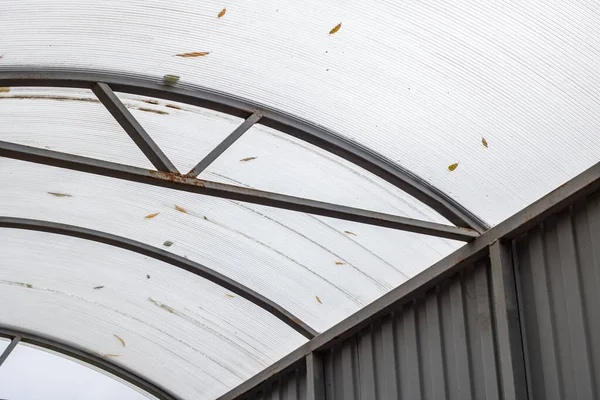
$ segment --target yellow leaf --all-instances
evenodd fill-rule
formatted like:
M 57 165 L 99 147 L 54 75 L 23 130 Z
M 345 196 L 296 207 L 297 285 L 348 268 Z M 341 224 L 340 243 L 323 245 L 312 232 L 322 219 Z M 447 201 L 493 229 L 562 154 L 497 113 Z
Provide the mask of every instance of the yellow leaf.
M 226 8 L 224 8 L 219 12 L 218 17 L 218 18 L 222 18 L 226 13 Z
M 448 169 L 449 171 L 453 171 L 458 167 L 459 163 L 455 163 L 450 165 L 449 164 Z
M 153 213 L 145 216 L 144 218 L 147 219 L 151 219 L 157 216 L 158 215 L 159 215 L 158 211 L 157 213 Z
M 354 232 L 349 231 L 345 231 L 346 234 L 350 235 L 357 236 Z
M 167 74 L 163 76 L 163 82 L 166 84 L 172 85 L 177 83 L 178 82 L 180 78 L 179 76 Z
M 114 337 L 115 337 L 120 341 L 123 346 L 124 347 L 125 347 L 125 343 L 123 339 L 119 336 L 115 334 L 114 333 Z
M 481 143 L 482 141 L 482 145 L 487 148 L 488 146 L 488 144 L 485 138 L 482 138 Z
M 116 354 L 112 354 L 108 353 L 104 355 L 107 357 L 120 357 L 120 355 Z
M 239 161 L 241 162 L 245 162 L 253 160 L 257 158 L 258 157 L 246 157 L 248 158 L 244 158 Z
M 315 296 L 316 299 L 321 305 L 322 303 L 321 299 L 317 296 Z
M 335 26 L 335 27 L 330 30 L 329 35 L 334 34 L 340 30 L 342 24 L 340 22 L 339 24 Z
M 340 261 L 336 261 L 335 264 L 338 265 L 345 265 L 345 263 Z
M 0 87 L 0 93 L 3 93 L 10 92 L 10 87 Z
M 235 298 L 235 296 L 230 294 L 227 294 L 225 295 L 229 298 Z
M 187 213 L 187 211 L 183 208 L 179 206 L 175 205 L 175 209 L 180 212 L 185 213 Z
M 209 52 L 192 52 L 188 53 L 184 53 L 178 54 L 175 56 L 187 58 L 194 57 L 201 57 L 205 56 L 209 54 Z

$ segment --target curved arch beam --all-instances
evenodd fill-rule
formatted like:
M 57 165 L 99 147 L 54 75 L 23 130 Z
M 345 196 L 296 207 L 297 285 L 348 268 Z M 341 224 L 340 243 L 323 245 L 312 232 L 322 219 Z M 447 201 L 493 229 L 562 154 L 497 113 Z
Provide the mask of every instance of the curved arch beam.
M 57 352 L 98 368 L 119 378 L 139 388 L 161 400 L 177 400 L 178 397 L 156 384 L 112 362 L 87 351 L 80 349 L 61 341 L 33 333 L 25 332 L 7 327 L 0 326 L 0 337 L 12 339 L 19 336 L 19 342 L 25 342 L 43 348 Z
M 378 176 L 429 206 L 457 226 L 471 228 L 481 233 L 489 229 L 489 225 L 440 190 L 418 176 L 383 156 L 328 129 L 283 112 L 228 94 L 189 84 L 166 85 L 154 78 L 147 76 L 72 69 L 40 69 L 28 67 L 13 67 L 0 70 L 0 86 L 30 86 L 92 88 L 95 83 L 102 82 L 110 86 L 114 91 L 158 98 L 189 104 L 245 118 L 258 111 L 263 115 L 259 123 L 314 145 L 349 161 Z
M 76 226 L 40 220 L 0 216 L 0 228 L 7 228 L 27 230 L 63 235 L 98 242 L 144 255 L 169 264 L 192 273 L 223 287 L 233 292 L 265 310 L 288 325 L 308 339 L 313 338 L 319 333 L 284 308 L 267 298 L 234 280 L 223 275 L 203 265 L 177 255 L 134 240 L 103 232 Z

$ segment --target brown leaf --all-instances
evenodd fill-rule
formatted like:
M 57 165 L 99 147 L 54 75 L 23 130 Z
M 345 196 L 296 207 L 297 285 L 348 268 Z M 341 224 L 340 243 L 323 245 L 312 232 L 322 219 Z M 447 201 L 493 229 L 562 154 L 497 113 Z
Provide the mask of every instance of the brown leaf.
M 340 261 L 336 261 L 335 264 L 338 265 L 345 265 L 345 263 Z
M 92 289 L 97 290 L 104 288 L 104 286 L 97 286 Z
M 115 334 L 114 333 L 114 337 L 118 339 L 121 343 L 123 347 L 125 347 L 125 343 L 123 339 L 119 336 Z
M 187 213 L 187 211 L 183 208 L 179 206 L 175 205 L 175 209 L 180 212 L 188 214 Z
M 218 18 L 222 18 L 226 13 L 226 8 L 224 8 L 219 12 L 218 17 Z
M 342 24 L 340 22 L 339 24 L 335 26 L 335 27 L 330 30 L 329 35 L 334 34 L 340 30 Z
M 229 298 L 235 298 L 235 296 L 230 294 L 227 294 L 225 295 Z
M 151 219 L 157 216 L 158 215 L 159 215 L 158 211 L 157 213 L 153 213 L 145 216 L 144 218 L 147 219 Z
M 10 92 L 10 87 L 0 87 L 0 93 L 5 93 Z
M 63 193 L 53 192 L 47 192 L 47 193 L 56 197 L 72 197 L 72 195 Z
M 157 105 L 160 103 L 156 100 L 146 99 L 143 99 L 142 101 L 149 104 Z
M 211 52 L 191 52 L 189 53 L 184 53 L 178 54 L 175 56 L 186 58 L 198 57 L 202 57 L 207 55 Z
M 343 232 L 349 235 L 357 236 L 356 233 L 349 231 L 345 231 Z
M 171 104 L 166 104 L 166 107 L 174 109 L 181 110 L 181 107 Z
M 323 304 L 321 300 L 318 296 L 315 296 L 316 300 L 321 304 Z
M 449 171 L 453 171 L 458 167 L 459 163 L 455 163 L 450 165 L 449 164 L 448 169 Z
M 239 161 L 241 162 L 245 162 L 253 160 L 257 158 L 258 157 L 246 157 L 248 158 L 244 158 Z
M 481 143 L 482 141 L 482 145 L 487 148 L 488 146 L 488 144 L 485 138 L 482 138 Z
M 164 111 L 156 110 L 148 108 L 142 107 L 135 108 L 141 111 L 153 113 L 161 115 L 168 115 L 169 113 Z

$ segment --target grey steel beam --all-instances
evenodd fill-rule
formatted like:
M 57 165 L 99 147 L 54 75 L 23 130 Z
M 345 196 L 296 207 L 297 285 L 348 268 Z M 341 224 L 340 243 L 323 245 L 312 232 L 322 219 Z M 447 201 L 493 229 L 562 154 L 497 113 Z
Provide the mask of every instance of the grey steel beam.
M 216 197 L 290 210 L 396 229 L 455 240 L 469 241 L 480 235 L 475 230 L 461 228 L 360 209 L 241 187 L 197 179 L 175 174 L 149 170 L 90 158 L 0 141 L 0 156 L 99 175 Z
M 28 343 L 43 348 L 57 352 L 98 368 L 115 376 L 145 391 L 161 400 L 178 400 L 179 398 L 160 386 L 136 374 L 131 371 L 97 355 L 88 351 L 77 348 L 65 342 L 37 334 L 19 330 L 13 328 L 0 326 L 0 336 L 7 337 L 20 337 L 22 342 Z
M 498 351 L 502 400 L 528 400 L 525 370 L 525 363 L 516 288 L 515 272 L 513 266 L 510 245 L 497 240 L 489 247 L 489 253 L 491 268 L 491 278 L 493 306 L 496 330 L 496 336 Z
M 120 100 L 109 86 L 105 83 L 99 82 L 92 85 L 91 89 L 101 102 L 121 126 L 149 160 L 158 170 L 163 172 L 178 173 L 175 167 L 167 157 Z
M 453 275 L 477 261 L 489 255 L 489 247 L 499 240 L 509 240 L 514 239 L 536 226 L 548 217 L 561 211 L 578 200 L 600 189 L 600 162 L 567 182 L 539 200 L 515 214 L 469 243 L 465 245 L 424 271 L 363 308 L 275 363 L 222 396 L 217 400 L 230 400 L 235 399 L 257 386 L 263 381 L 299 362 L 311 352 L 324 350 L 356 333 L 375 319 L 414 299 L 448 277 Z
M 313 338 L 319 333 L 284 308 L 267 298 L 238 282 L 203 265 L 172 253 L 137 241 L 111 234 L 94 230 L 70 225 L 32 219 L 6 217 L 0 216 L 0 228 L 7 228 L 27 230 L 63 235 L 97 242 L 138 253 L 169 264 L 192 273 L 223 287 L 233 292 L 265 310 L 288 325 L 308 339 Z
M 322 354 L 313 352 L 310 352 L 306 357 L 306 365 L 307 375 L 306 379 L 307 391 L 307 400 L 325 400 L 325 379 L 323 359 Z
M 261 112 L 255 112 L 249 117 L 229 135 L 191 170 L 185 175 L 189 177 L 196 177 L 203 171 L 247 131 L 255 124 L 259 121 L 262 116 Z
M 214 110 L 245 118 L 258 110 L 264 113 L 260 123 L 321 148 L 355 164 L 389 182 L 432 208 L 457 226 L 469 227 L 481 233 L 489 229 L 489 225 L 444 193 L 425 180 L 393 161 L 355 142 L 321 126 L 280 111 L 238 97 L 182 82 L 175 85 L 166 85 L 154 78 L 146 76 L 66 69 L 37 69 L 25 67 L 3 68 L 0 72 L 0 86 L 35 86 L 91 88 L 95 82 L 104 82 L 115 91 L 170 100 Z
M 4 351 L 0 356 L 0 366 L 5 362 L 8 357 L 20 341 L 21 340 L 21 336 L 17 335 L 15 335 L 12 339 L 9 345 L 8 345 Z

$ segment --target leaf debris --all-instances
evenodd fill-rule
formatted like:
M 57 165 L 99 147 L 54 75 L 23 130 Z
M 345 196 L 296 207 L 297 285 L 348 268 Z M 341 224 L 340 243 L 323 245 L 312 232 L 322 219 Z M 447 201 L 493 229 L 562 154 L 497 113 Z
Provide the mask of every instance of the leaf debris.
M 246 157 L 248 158 L 244 158 L 239 161 L 241 162 L 247 162 L 255 159 L 258 157 Z
M 329 33 L 330 35 L 334 34 L 340 30 L 342 23 L 339 23 L 339 24 L 335 26 L 335 27 L 331 29 Z
M 161 115 L 168 115 L 169 113 L 164 111 L 156 110 L 148 108 L 142 107 L 138 107 L 137 110 L 147 112 L 153 113 Z
M 191 52 L 187 53 L 181 53 L 176 55 L 176 56 L 185 58 L 202 57 L 207 55 L 211 52 Z
M 345 231 L 343 232 L 349 235 L 357 236 L 357 234 L 351 231 Z
M 230 294 L 227 294 L 225 295 L 229 298 L 235 298 L 235 296 Z
M 147 279 L 150 279 L 150 275 L 148 273 L 147 275 Z
M 482 138 L 481 141 L 482 145 L 487 148 L 488 148 L 488 144 L 485 138 Z
M 56 197 L 73 197 L 72 195 L 64 193 L 54 192 L 46 192 L 49 194 Z
M 6 93 L 10 92 L 10 87 L 0 87 L 0 93 Z
M 219 12 L 218 17 L 218 18 L 222 18 L 226 13 L 227 9 L 226 11 L 226 8 L 224 8 Z
M 316 300 L 321 304 L 323 304 L 321 300 L 318 296 L 315 296 Z
M 158 105 L 160 103 L 156 100 L 148 99 L 143 99 L 142 101 L 146 103 L 154 105 Z
M 171 241 L 165 241 L 163 244 L 164 246 L 169 247 L 173 245 L 175 243 Z
M 338 265 L 344 265 L 347 263 L 340 261 L 336 261 L 335 264 Z
M 92 289 L 97 290 L 104 288 L 104 286 L 100 285 L 102 286 L 97 286 Z
M 157 213 L 153 213 L 145 216 L 144 218 L 147 219 L 151 219 L 157 216 L 158 214 L 159 216 L 159 212 L 155 212 Z
M 187 213 L 187 212 L 184 208 L 177 205 L 175 205 L 175 209 L 180 212 L 188 214 Z
M 116 334 L 114 334 L 114 337 L 118 339 L 121 343 L 124 348 L 125 346 L 125 342 L 121 337 Z
M 450 165 L 449 164 L 448 169 L 449 171 L 453 171 L 458 167 L 459 163 L 455 163 Z
M 149 296 L 148 300 L 157 306 L 169 312 L 174 314 L 176 313 L 174 309 L 173 308 L 166 305 L 155 300 L 150 297 Z
M 181 107 L 171 104 L 166 104 L 166 107 L 174 109 L 181 110 Z

